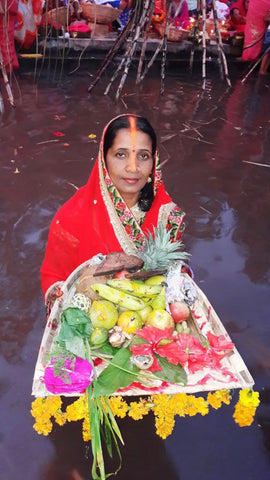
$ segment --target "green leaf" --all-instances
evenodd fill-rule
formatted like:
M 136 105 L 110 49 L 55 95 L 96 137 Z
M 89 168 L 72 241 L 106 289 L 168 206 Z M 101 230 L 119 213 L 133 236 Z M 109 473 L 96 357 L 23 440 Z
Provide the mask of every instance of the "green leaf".
M 73 354 L 83 359 L 87 358 L 86 357 L 85 347 L 84 340 L 81 338 L 77 336 L 73 336 L 73 338 L 72 339 L 65 342 L 66 348 L 69 351 Z
M 159 364 L 162 369 L 162 371 L 153 372 L 154 375 L 160 378 L 169 382 L 177 384 L 182 383 L 180 384 L 186 385 L 187 381 L 187 376 L 185 370 L 178 364 L 179 365 L 174 365 L 167 360 L 167 359 L 156 354 Z
M 136 378 L 140 370 L 134 365 L 130 365 L 130 358 L 133 354 L 127 349 L 120 349 L 115 355 L 110 363 L 103 371 L 97 379 L 95 383 L 94 394 L 96 397 L 99 396 L 110 395 L 117 391 L 120 388 L 124 388 L 129 386 Z
M 90 319 L 88 315 L 80 309 L 76 307 L 70 307 L 66 309 L 62 312 L 61 318 L 61 322 L 65 321 L 71 326 L 86 325 L 84 324 L 90 323 Z

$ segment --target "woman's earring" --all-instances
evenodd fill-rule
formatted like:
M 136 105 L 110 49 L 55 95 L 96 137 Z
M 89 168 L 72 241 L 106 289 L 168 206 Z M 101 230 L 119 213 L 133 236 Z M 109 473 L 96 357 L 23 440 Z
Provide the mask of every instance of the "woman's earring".
M 149 174 L 149 177 L 147 179 L 147 183 L 151 183 L 152 182 L 152 178 Z

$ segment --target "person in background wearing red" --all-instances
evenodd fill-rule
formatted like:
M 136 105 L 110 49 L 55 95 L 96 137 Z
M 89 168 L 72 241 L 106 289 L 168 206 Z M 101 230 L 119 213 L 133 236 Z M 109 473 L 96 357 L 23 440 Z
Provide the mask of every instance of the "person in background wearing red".
M 231 30 L 235 30 L 239 32 L 244 32 L 245 29 L 246 19 L 249 4 L 249 0 L 239 0 L 231 6 L 230 11 L 230 26 Z

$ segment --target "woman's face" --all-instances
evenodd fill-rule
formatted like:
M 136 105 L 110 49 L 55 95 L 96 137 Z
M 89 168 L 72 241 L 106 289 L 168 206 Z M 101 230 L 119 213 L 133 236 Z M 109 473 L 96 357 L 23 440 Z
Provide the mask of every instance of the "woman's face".
M 113 183 L 129 207 L 133 206 L 137 203 L 140 191 L 145 185 L 153 167 L 152 144 L 150 136 L 141 131 L 137 130 L 131 131 L 124 128 L 118 131 L 113 143 L 107 152 L 106 161 L 108 172 Z

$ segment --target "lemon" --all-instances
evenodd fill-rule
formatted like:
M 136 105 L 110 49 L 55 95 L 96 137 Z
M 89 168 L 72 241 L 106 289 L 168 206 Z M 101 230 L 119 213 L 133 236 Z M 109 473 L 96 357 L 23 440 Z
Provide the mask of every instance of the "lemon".
M 119 326 L 127 333 L 132 333 L 141 328 L 143 324 L 143 320 L 140 314 L 136 311 L 126 311 L 121 313 L 118 319 L 117 324 Z

